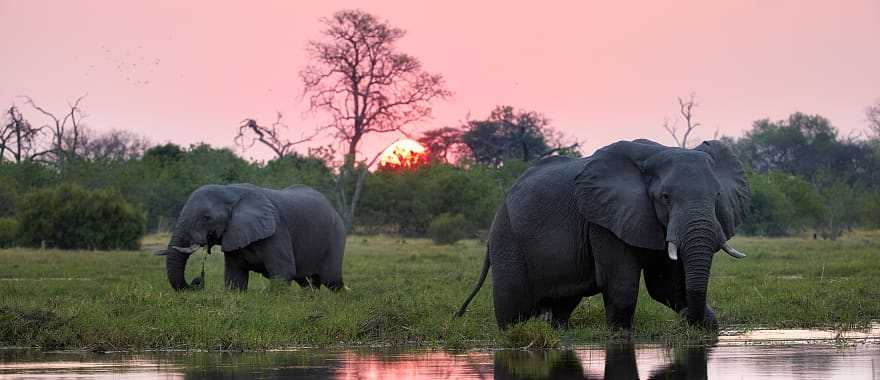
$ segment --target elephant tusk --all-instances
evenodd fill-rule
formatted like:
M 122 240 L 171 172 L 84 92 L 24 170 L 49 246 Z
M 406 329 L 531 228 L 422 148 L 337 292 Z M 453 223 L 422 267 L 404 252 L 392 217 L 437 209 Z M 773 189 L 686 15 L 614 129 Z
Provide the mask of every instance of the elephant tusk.
M 730 243 L 724 242 L 721 248 L 728 254 L 733 257 L 739 259 L 745 258 L 747 256 L 746 255 L 738 251 L 731 246 L 728 244 Z
M 194 252 L 200 248 L 200 246 L 195 244 L 189 247 L 184 247 L 170 246 L 170 248 L 182 253 L 190 254 Z
M 677 249 L 676 244 L 669 240 L 668 245 L 668 254 L 670 259 L 674 261 L 678 260 Z

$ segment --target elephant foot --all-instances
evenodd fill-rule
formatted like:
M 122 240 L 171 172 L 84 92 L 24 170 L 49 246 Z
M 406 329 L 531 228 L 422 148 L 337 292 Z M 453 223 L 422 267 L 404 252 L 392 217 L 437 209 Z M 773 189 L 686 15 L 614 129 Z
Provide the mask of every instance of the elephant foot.
M 615 341 L 624 342 L 631 342 L 633 334 L 631 328 L 624 328 L 619 330 L 618 330 L 611 336 L 611 340 Z
M 205 285 L 204 280 L 202 276 L 197 276 L 192 280 L 190 284 L 190 288 L 194 290 L 203 290 Z
M 715 331 L 719 329 L 719 324 L 717 320 L 716 316 L 714 312 L 711 308 L 707 306 L 705 314 L 703 320 L 693 321 L 687 319 L 687 308 L 682 309 L 679 313 L 680 317 L 688 321 L 688 323 L 707 329 Z

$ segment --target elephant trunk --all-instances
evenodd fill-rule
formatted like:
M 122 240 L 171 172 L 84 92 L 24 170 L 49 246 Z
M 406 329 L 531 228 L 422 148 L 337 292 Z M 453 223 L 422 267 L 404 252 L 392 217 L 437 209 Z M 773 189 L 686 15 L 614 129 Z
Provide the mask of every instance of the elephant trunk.
M 686 261 L 685 267 L 686 289 L 687 313 L 686 317 L 689 322 L 694 323 L 698 323 L 703 321 L 705 317 L 708 281 L 712 258 L 711 253 L 701 253 L 691 254 Z
M 692 323 L 701 323 L 706 322 L 707 298 L 708 283 L 713 255 L 718 245 L 717 232 L 718 228 L 710 221 L 692 221 L 681 242 L 681 250 L 684 254 L 684 264 L 687 308 L 686 319 Z
M 185 274 L 186 264 L 192 252 L 187 249 L 179 249 L 183 247 L 190 247 L 193 245 L 183 239 L 176 230 L 172 236 L 169 246 L 166 252 L 166 267 L 167 277 L 170 284 L 175 290 L 180 290 L 190 288 L 185 278 Z

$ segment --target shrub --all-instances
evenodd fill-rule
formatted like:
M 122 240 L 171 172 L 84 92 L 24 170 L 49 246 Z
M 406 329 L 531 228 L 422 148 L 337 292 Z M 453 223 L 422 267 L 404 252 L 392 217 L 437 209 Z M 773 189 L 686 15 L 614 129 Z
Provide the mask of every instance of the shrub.
M 14 216 L 16 212 L 15 203 L 15 196 L 13 191 L 11 187 L 6 183 L 0 182 L 0 218 Z
M 435 217 L 429 226 L 429 235 L 435 244 L 442 245 L 452 244 L 466 237 L 466 226 L 467 222 L 465 217 L 460 214 L 455 214 L 444 213 Z
M 0 218 L 0 248 L 6 248 L 15 245 L 16 241 L 16 231 L 18 223 L 15 219 L 9 218 Z
M 144 233 L 145 216 L 126 202 L 118 192 L 106 190 L 86 190 L 76 185 L 65 184 L 58 187 L 40 190 L 24 197 L 21 203 L 19 219 L 19 237 L 22 244 L 28 246 L 40 246 L 44 240 L 47 246 L 62 249 L 100 249 L 104 250 L 119 249 L 138 249 L 140 241 Z
M 512 348 L 549 349 L 558 347 L 561 341 L 561 334 L 545 321 L 537 319 L 530 319 L 530 320 L 516 324 L 510 327 L 505 331 L 501 333 L 501 342 L 504 347 Z
M 764 174 L 755 174 L 749 175 L 749 181 L 752 193 L 750 212 L 741 228 L 744 233 L 754 235 L 778 236 L 801 232 L 820 223 L 825 212 L 825 208 L 821 194 L 803 178 L 775 171 Z
M 359 206 L 356 222 L 360 225 L 387 226 L 399 226 L 399 233 L 411 236 L 427 236 L 431 221 L 442 213 L 460 214 L 465 217 L 467 226 L 472 230 L 488 228 L 491 224 L 495 211 L 503 199 L 504 191 L 502 184 L 507 182 L 496 169 L 477 165 L 466 167 L 457 167 L 446 164 L 436 163 L 411 170 L 396 170 L 380 169 L 368 176 L 365 183 L 362 201 Z

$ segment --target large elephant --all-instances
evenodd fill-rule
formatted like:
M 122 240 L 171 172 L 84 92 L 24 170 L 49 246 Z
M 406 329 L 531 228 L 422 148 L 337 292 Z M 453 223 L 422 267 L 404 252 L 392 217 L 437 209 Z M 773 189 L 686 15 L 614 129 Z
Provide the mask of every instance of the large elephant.
M 667 147 L 648 140 L 614 142 L 587 158 L 548 157 L 528 170 L 513 185 L 496 214 L 489 236 L 487 253 L 478 283 L 457 314 L 461 316 L 481 286 L 491 265 L 496 321 L 500 327 L 535 316 L 550 316 L 555 325 L 566 325 L 571 314 L 582 298 L 602 293 L 609 326 L 630 330 L 633 318 L 642 270 L 649 295 L 685 317 L 691 323 L 716 325 L 714 313 L 707 303 L 707 290 L 713 254 L 720 249 L 735 257 L 745 257 L 727 243 L 749 207 L 750 191 L 740 163 L 730 149 L 718 141 L 708 141 L 693 149 Z
M 177 290 L 194 287 L 186 282 L 184 274 L 187 261 L 191 254 L 202 246 L 220 245 L 224 253 L 225 269 L 225 284 L 227 288 L 243 290 L 247 289 L 250 270 L 261 274 L 267 278 L 278 279 L 288 282 L 295 281 L 302 286 L 319 287 L 323 285 L 334 290 L 343 289 L 342 263 L 345 246 L 345 228 L 339 215 L 322 194 L 307 186 L 294 186 L 281 190 L 266 189 L 247 184 L 205 185 L 193 192 L 186 203 L 173 230 L 168 248 L 160 253 L 166 255 L 167 278 L 172 287 Z

